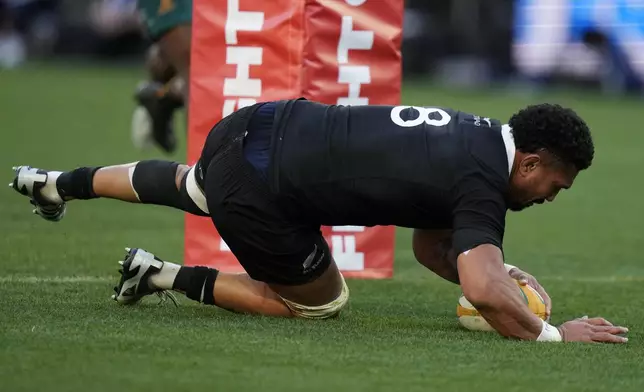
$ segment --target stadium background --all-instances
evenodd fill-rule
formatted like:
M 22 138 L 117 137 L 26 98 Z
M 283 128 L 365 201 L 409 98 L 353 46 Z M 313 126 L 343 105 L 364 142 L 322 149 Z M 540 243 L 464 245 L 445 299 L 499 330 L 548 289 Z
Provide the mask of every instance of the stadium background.
M 108 298 L 122 246 L 143 246 L 170 260 L 182 258 L 182 214 L 159 208 L 142 208 L 105 201 L 72 205 L 69 216 L 57 226 L 30 217 L 27 204 L 8 190 L 0 194 L 1 227 L 0 320 L 0 378 L 4 390 L 171 390 L 193 390 L 204 387 L 219 390 L 428 390 L 535 390 L 547 387 L 559 391 L 642 391 L 644 380 L 640 365 L 644 351 L 641 334 L 644 269 L 640 252 L 642 225 L 641 128 L 644 31 L 644 1 L 491 1 L 411 1 L 406 2 L 403 48 L 403 104 L 443 105 L 505 119 L 524 104 L 547 100 L 575 107 L 590 123 L 598 146 L 595 165 L 553 204 L 510 215 L 506 240 L 508 261 L 536 274 L 554 299 L 554 323 L 586 314 L 600 315 L 632 328 L 628 347 L 563 345 L 556 346 L 506 342 L 493 335 L 469 333 L 458 328 L 454 315 L 458 288 L 435 277 L 413 261 L 408 230 L 398 230 L 394 279 L 378 281 L 351 280 L 352 304 L 339 320 L 318 324 L 244 317 L 182 301 L 180 308 L 157 306 L 153 300 L 133 309 L 118 308 Z M 139 32 L 128 1 L 104 2 L 4 0 L 0 20 L 0 121 L 3 136 L 1 162 L 10 181 L 10 166 L 24 163 L 60 169 L 162 156 L 159 151 L 140 152 L 131 147 L 128 130 L 134 85 L 143 77 L 142 54 L 148 43 Z

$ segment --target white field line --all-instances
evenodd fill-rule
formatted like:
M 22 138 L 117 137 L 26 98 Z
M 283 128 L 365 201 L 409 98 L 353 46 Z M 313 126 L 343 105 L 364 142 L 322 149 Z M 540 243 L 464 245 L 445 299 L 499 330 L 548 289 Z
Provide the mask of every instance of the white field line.
M 118 275 L 112 276 L 36 276 L 14 275 L 0 276 L 0 283 L 16 283 L 37 284 L 41 283 L 48 284 L 83 283 L 97 284 L 108 283 L 115 283 L 118 279 Z M 644 282 L 644 276 L 598 276 L 594 277 L 590 276 L 542 276 L 536 278 L 541 281 L 558 281 L 569 282 L 592 283 L 615 283 L 638 282 Z
M 545 280 L 565 281 L 587 283 L 613 283 L 636 282 L 644 282 L 644 276 L 545 276 L 541 277 L 537 277 L 538 280 Z
M 56 284 L 59 283 L 98 283 L 117 282 L 118 276 L 109 277 L 111 276 L 36 276 L 14 275 L 6 275 L 4 276 L 0 276 L 0 283 L 27 283 L 34 284 L 43 283 L 47 284 L 52 283 Z

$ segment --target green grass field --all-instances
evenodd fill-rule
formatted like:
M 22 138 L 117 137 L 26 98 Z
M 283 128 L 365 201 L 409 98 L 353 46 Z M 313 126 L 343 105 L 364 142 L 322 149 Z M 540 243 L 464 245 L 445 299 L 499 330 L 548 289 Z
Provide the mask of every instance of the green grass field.
M 586 94 L 559 93 L 542 96 L 519 95 L 501 91 L 476 92 L 451 91 L 416 82 L 404 85 L 403 103 L 449 106 L 503 119 L 527 102 L 555 101 L 575 107 L 593 128 L 596 144 L 596 160 L 590 170 L 580 175 L 574 187 L 560 195 L 557 202 L 509 216 L 506 244 L 507 260 L 538 276 L 554 300 L 553 323 L 584 315 L 599 315 L 631 328 L 629 344 L 622 346 L 512 342 L 493 334 L 460 330 L 454 313 L 460 288 L 440 280 L 414 261 L 410 248 L 410 231 L 398 231 L 394 279 L 383 281 L 348 281 L 353 295 L 349 309 L 336 321 L 311 322 L 236 315 L 181 299 L 181 306 L 159 305 L 152 299 L 136 307 L 124 308 L 110 300 L 124 246 L 141 246 L 169 260 L 180 260 L 183 250 L 182 213 L 158 207 L 137 206 L 102 200 L 71 204 L 65 221 L 53 225 L 31 214 L 27 201 L 6 187 L 0 194 L 0 390 L 8 392 L 27 391 L 252 391 L 545 391 L 644 391 L 644 319 L 644 264 L 641 251 L 643 236 L 642 118 L 644 102 L 601 98 Z M 142 155 L 129 144 L 129 117 L 133 106 L 131 92 L 142 72 L 137 69 L 34 67 L 0 74 L 0 127 L 2 135 L 0 166 L 6 183 L 12 179 L 11 165 L 25 164 L 52 169 L 69 169 L 79 165 L 101 165 L 163 155 L 154 151 Z

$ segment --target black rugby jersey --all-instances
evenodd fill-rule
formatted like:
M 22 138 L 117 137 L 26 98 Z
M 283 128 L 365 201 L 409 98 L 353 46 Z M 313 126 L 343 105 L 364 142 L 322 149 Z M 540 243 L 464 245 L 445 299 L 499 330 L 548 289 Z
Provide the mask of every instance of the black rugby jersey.
M 269 170 L 269 181 L 274 192 L 287 196 L 303 219 L 319 225 L 388 225 L 424 229 L 452 229 L 454 249 L 459 253 L 485 243 L 502 246 L 507 207 L 505 199 L 509 180 L 509 161 L 499 121 L 445 108 L 397 106 L 346 106 L 326 105 L 305 100 L 281 101 L 277 107 L 275 133 L 271 145 L 271 164 Z

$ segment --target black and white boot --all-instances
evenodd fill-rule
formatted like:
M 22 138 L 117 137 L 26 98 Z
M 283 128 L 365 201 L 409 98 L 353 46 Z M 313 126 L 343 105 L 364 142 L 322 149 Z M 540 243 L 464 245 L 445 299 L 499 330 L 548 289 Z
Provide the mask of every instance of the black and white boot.
M 61 220 L 64 216 L 66 212 L 66 203 L 60 196 L 57 191 L 56 184 L 56 179 L 61 172 L 51 172 L 27 166 L 13 167 L 15 175 L 14 180 L 8 185 L 23 195 L 29 197 L 31 204 L 35 207 L 33 213 L 38 215 L 46 220 L 56 222 Z
M 128 305 L 139 302 L 143 297 L 153 294 L 157 294 L 163 301 L 169 298 L 177 306 L 176 297 L 169 291 L 156 288 L 150 281 L 150 277 L 160 272 L 163 267 L 164 262 L 152 254 L 142 249 L 134 248 L 126 248 L 126 256 L 124 261 L 118 261 L 122 268 L 119 272 L 121 273 L 121 278 L 118 284 L 114 289 L 115 293 L 111 298 L 120 303 Z

